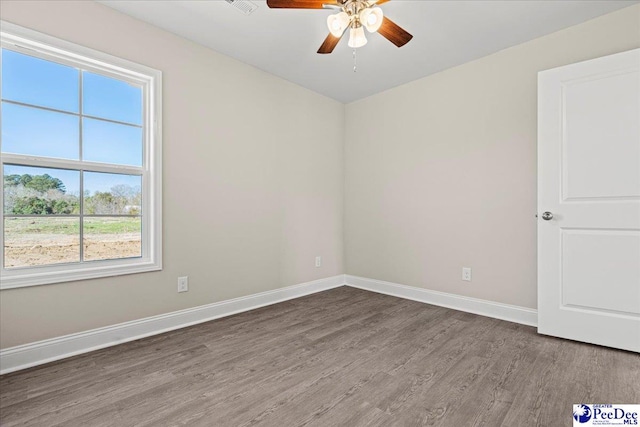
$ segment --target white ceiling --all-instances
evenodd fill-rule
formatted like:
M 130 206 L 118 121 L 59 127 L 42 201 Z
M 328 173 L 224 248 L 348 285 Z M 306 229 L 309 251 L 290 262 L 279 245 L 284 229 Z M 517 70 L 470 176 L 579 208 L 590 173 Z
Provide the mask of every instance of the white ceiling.
M 222 53 L 342 102 L 347 103 L 556 31 L 633 4 L 639 1 L 593 0 L 577 1 L 555 0 L 517 1 L 513 0 L 473 1 L 393 0 L 381 6 L 386 15 L 415 36 L 403 48 L 398 48 L 378 34 L 367 34 L 368 44 L 357 51 L 357 73 L 353 72 L 353 56 L 345 36 L 331 55 L 318 55 L 316 51 L 328 33 L 325 20 L 332 10 L 309 10 L 269 9 L 264 0 L 252 0 L 259 8 L 248 17 L 223 0 L 176 1 L 120 0 L 102 0 L 103 4 L 194 41 Z

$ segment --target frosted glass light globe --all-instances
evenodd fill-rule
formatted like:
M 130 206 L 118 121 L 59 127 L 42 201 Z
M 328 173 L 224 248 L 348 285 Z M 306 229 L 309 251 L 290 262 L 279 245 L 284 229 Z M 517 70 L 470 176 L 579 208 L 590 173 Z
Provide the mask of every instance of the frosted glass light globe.
M 327 21 L 327 25 L 329 30 L 334 37 L 341 37 L 350 22 L 349 16 L 344 12 L 340 12 L 333 15 L 328 16 Z
M 358 48 L 366 45 L 367 41 L 365 36 L 364 29 L 361 25 L 357 27 L 352 27 L 350 31 L 350 36 L 348 46 L 352 48 Z
M 360 21 L 369 32 L 374 32 L 378 30 L 382 24 L 384 16 L 382 10 L 378 6 L 373 8 L 366 8 L 361 11 L 359 15 Z

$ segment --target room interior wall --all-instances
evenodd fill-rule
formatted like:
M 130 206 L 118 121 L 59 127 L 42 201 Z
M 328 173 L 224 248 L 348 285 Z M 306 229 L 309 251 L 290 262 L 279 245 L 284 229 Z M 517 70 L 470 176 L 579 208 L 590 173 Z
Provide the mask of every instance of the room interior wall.
M 54 1 L 1 1 L 0 10 L 3 20 L 161 70 L 163 74 L 163 206 L 164 270 L 157 272 L 0 291 L 0 349 L 288 286 L 343 273 L 343 168 L 344 105 L 94 2 Z M 177 294 L 177 276 L 189 275 L 189 292 Z M 314 262 L 317 255 L 322 256 L 322 266 L 316 269 Z
M 2 19 L 162 70 L 164 81 L 164 270 L 159 272 L 0 291 L 0 349 L 228 299 L 344 273 L 527 307 L 535 308 L 536 154 L 536 73 L 541 70 L 638 47 L 640 43 L 640 5 L 628 8 L 345 106 L 184 39 L 93 2 L 2 1 L 0 7 Z M 176 293 L 176 278 L 189 274 L 190 292 Z M 473 267 L 473 282 L 460 281 L 461 266 Z M 314 256 L 323 256 L 323 267 L 314 268 Z
M 640 5 L 635 5 L 413 82 L 347 105 L 346 120 L 345 262 L 347 274 L 536 309 L 536 227 L 537 75 L 539 71 L 640 47 Z M 472 267 L 472 282 L 461 281 L 462 267 Z

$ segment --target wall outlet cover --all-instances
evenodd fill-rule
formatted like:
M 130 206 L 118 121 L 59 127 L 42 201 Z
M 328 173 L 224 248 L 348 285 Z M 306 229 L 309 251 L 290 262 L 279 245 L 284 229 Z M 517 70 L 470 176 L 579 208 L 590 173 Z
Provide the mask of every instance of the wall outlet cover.
M 187 292 L 188 290 L 188 276 L 178 277 L 178 292 Z

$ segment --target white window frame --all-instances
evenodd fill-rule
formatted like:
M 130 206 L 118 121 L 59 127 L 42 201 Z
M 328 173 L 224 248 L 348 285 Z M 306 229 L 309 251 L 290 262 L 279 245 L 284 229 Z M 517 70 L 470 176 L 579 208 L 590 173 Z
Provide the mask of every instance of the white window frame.
M 70 169 L 86 169 L 90 171 L 142 175 L 142 256 L 137 258 L 91 261 L 86 261 L 75 263 L 5 269 L 3 253 L 0 257 L 0 289 L 16 288 L 161 270 L 162 266 L 162 115 L 162 73 L 158 70 L 50 36 L 0 20 L 0 46 L 7 49 L 130 82 L 143 87 L 143 167 L 120 166 L 80 160 L 68 160 L 26 155 L 0 154 L 0 167 L 9 164 Z M 0 247 L 4 249 L 4 208 L 0 208 Z M 4 188 L 4 173 L 0 173 L 0 189 Z M 0 194 L 0 207 L 4 206 L 4 189 Z M 2 153 L 2 143 L 0 139 L 0 153 Z

